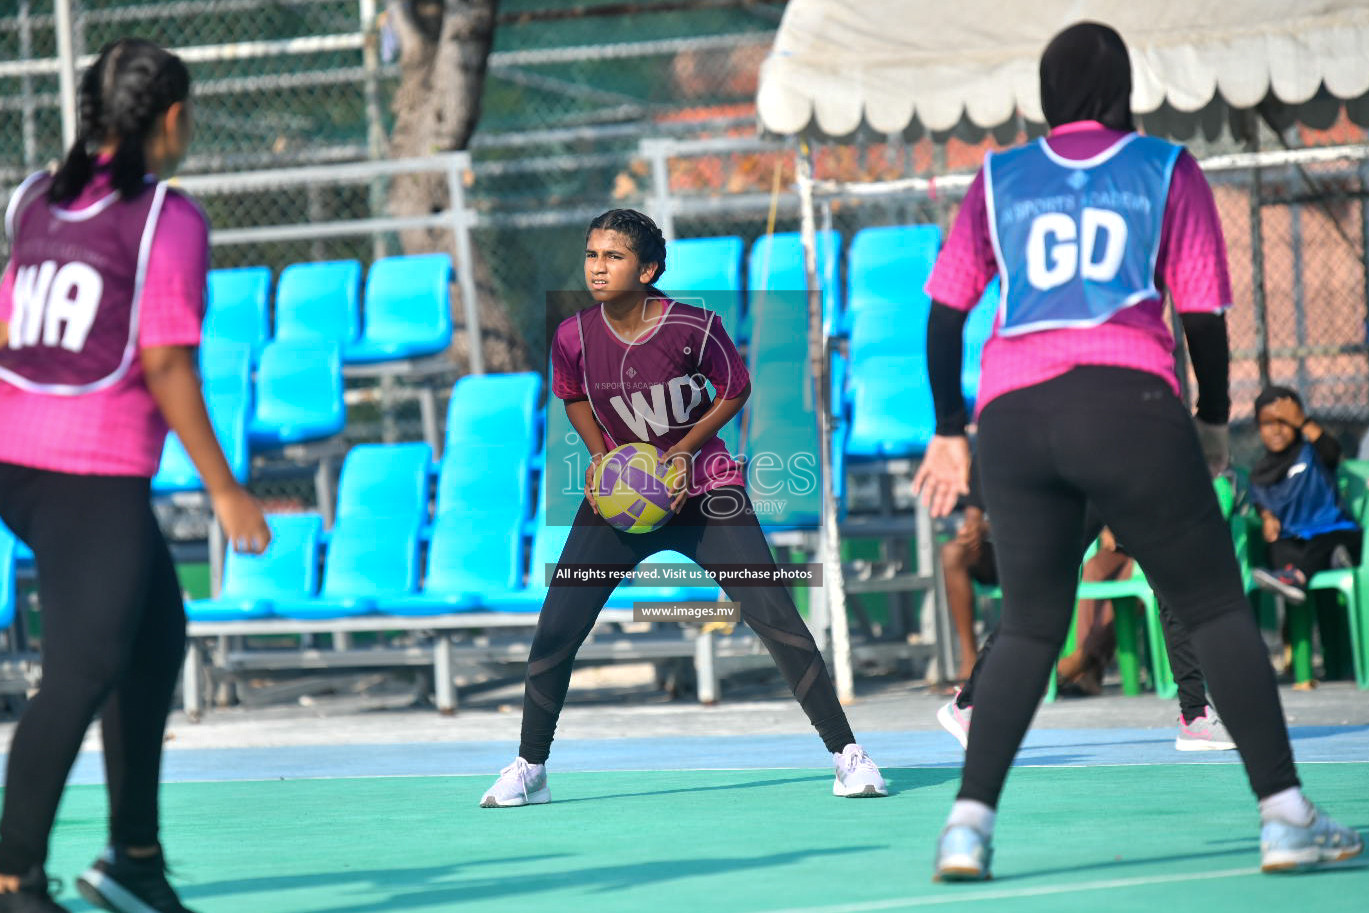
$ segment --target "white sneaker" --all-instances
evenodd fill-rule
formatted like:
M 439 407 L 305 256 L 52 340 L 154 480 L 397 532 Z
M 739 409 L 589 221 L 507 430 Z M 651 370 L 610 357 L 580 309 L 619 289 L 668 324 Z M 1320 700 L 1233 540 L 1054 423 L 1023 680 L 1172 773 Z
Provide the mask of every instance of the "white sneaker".
M 968 735 L 972 713 L 972 707 L 960 707 L 957 702 L 961 691 L 958 688 L 955 697 L 939 709 L 936 715 L 938 721 L 946 731 L 957 740 L 963 749 L 967 749 Z
M 1232 750 L 1237 747 L 1225 726 L 1209 705 L 1205 709 L 1203 714 L 1190 722 L 1185 722 L 1181 712 L 1179 719 L 1180 726 L 1175 745 L 1177 751 Z
M 966 826 L 947 826 L 939 836 L 933 880 L 940 882 L 975 881 L 991 879 L 990 866 L 993 852 L 990 838 L 973 828 Z
M 841 753 L 832 755 L 835 769 L 835 778 L 833 786 L 833 795 L 840 797 L 856 798 L 873 797 L 884 797 L 888 795 L 887 787 L 878 767 L 859 744 L 849 743 Z
M 519 756 L 513 763 L 502 769 L 496 782 L 482 797 L 479 807 L 488 808 L 516 807 L 535 804 L 544 804 L 550 801 L 545 764 L 530 764 Z

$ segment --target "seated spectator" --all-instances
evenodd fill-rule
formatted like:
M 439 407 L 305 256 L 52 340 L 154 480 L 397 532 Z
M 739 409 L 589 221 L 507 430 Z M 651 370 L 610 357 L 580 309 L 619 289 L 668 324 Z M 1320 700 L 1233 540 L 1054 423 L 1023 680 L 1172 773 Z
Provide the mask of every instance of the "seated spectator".
M 1306 585 L 1313 575 L 1328 568 L 1353 566 L 1359 563 L 1363 533 L 1340 502 L 1335 471 L 1341 460 L 1341 449 L 1336 440 L 1305 414 L 1300 398 L 1291 388 L 1272 386 L 1260 393 L 1255 402 L 1256 421 L 1265 451 L 1251 472 L 1251 497 L 1263 523 L 1263 538 L 1268 544 L 1268 568 L 1254 569 L 1253 578 L 1260 586 L 1297 605 L 1306 601 Z M 1312 682 L 1294 683 L 1309 688 Z
M 1111 599 L 1081 599 L 1077 605 L 1075 647 L 1071 654 L 1060 659 L 1057 665 L 1058 684 L 1063 693 L 1072 693 L 1090 696 L 1101 694 L 1103 674 L 1113 660 L 1116 649 L 1115 615 Z M 1130 578 L 1134 560 L 1120 548 L 1110 530 L 1104 528 L 1100 534 L 1098 550 L 1084 564 L 1081 577 L 1084 582 L 1111 581 Z
M 991 532 L 980 494 L 977 469 L 972 465 L 970 491 L 966 497 L 963 518 L 956 537 L 942 546 L 941 556 L 948 606 L 958 639 L 960 660 L 954 685 L 961 686 L 967 681 L 975 665 L 978 646 L 975 631 L 975 582 L 988 586 L 997 585 L 998 578 Z

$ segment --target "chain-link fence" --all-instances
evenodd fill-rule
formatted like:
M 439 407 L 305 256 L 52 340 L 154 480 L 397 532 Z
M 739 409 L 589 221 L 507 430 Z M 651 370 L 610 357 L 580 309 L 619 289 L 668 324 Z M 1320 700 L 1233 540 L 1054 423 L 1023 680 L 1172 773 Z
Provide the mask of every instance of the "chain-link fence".
M 462 178 L 470 252 L 463 257 L 456 230 L 427 232 L 420 243 L 451 251 L 469 283 L 453 299 L 478 298 L 487 342 L 504 340 L 488 367 L 542 369 L 545 292 L 580 286 L 579 242 L 589 218 L 612 206 L 634 206 L 653 213 L 675 237 L 737 235 L 748 245 L 768 232 L 797 230 L 796 143 L 756 138 L 753 101 L 757 75 L 782 5 L 714 0 L 683 10 L 679 3 L 614 5 L 636 11 L 600 16 L 578 0 L 504 0 L 499 11 L 479 125 Z M 7 183 L 61 155 L 62 120 L 58 71 L 57 2 L 70 5 L 72 52 L 86 58 L 113 37 L 137 33 L 175 48 L 190 61 L 195 81 L 197 135 L 186 174 L 221 173 L 387 157 L 399 71 L 398 5 L 368 0 L 14 0 L 0 8 L 0 173 Z M 1317 160 L 1273 159 L 1210 172 L 1229 247 L 1236 306 L 1231 315 L 1234 417 L 1248 428 L 1251 401 L 1261 384 L 1273 381 L 1296 387 L 1353 449 L 1369 418 L 1366 360 L 1366 170 L 1350 152 Z M 299 261 L 354 257 L 367 266 L 375 257 L 412 250 L 413 240 L 396 229 L 227 242 L 234 232 L 274 225 L 327 225 L 389 217 L 393 180 L 384 176 L 360 181 L 325 181 L 200 194 L 216 230 L 214 266 L 268 265 L 274 272 Z M 818 223 L 849 238 L 868 226 L 934 222 L 948 229 L 961 191 L 935 178 L 976 168 L 985 147 L 952 137 L 860 136 L 814 148 L 815 177 L 850 182 L 929 178 L 920 188 L 884 194 L 840 193 L 824 196 Z M 349 440 L 419 436 L 420 421 L 414 402 L 367 380 L 352 383 Z M 1342 121 L 1321 134 L 1264 132 L 1268 144 L 1363 143 L 1364 133 Z M 1228 136 L 1194 141 L 1200 159 L 1239 148 Z M 281 481 L 282 491 L 313 499 L 312 482 Z M 453 349 L 453 373 L 471 364 L 464 340 Z M 1254 447 L 1248 434 L 1238 442 L 1238 457 L 1249 460 Z M 449 193 L 434 196 L 435 210 L 453 206 Z

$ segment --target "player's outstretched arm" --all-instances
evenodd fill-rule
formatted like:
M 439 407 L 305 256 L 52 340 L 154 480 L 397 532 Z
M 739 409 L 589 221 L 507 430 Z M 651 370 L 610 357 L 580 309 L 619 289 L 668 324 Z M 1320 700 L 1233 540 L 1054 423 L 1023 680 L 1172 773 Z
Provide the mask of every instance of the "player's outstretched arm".
M 171 429 L 175 431 L 197 469 L 213 502 L 215 512 L 229 540 L 239 552 L 261 553 L 270 542 L 271 534 L 260 505 L 234 478 L 211 425 L 201 391 L 191 349 L 185 346 L 160 346 L 141 348 L 140 355 L 147 387 Z

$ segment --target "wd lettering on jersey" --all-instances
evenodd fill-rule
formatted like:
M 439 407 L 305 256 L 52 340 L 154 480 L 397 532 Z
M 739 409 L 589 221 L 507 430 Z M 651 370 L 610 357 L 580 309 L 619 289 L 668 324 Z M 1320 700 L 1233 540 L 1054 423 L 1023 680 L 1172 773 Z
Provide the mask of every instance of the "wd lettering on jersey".
M 13 291 L 12 331 L 8 347 L 15 349 L 40 345 L 51 347 L 59 346 L 71 352 L 81 352 L 94 324 L 103 292 L 103 279 L 94 268 L 82 262 L 72 261 L 59 266 L 56 261 L 49 260 L 37 265 L 21 266 L 16 270 Z
M 1005 337 L 1052 329 L 1089 327 L 1101 324 L 1126 307 L 1161 297 L 1153 279 L 1166 199 L 1179 147 L 1158 139 L 1128 134 L 1102 153 L 1084 161 L 1060 158 L 1044 140 L 985 158 L 985 185 L 990 227 L 1002 285 L 1000 335 Z
M 662 435 L 671 427 L 687 423 L 696 408 L 703 402 L 705 391 L 695 376 L 680 376 L 663 383 L 652 384 L 644 391 L 634 390 L 626 401 L 621 393 L 610 397 L 610 404 L 620 419 L 636 434 L 638 440 L 648 440 L 651 434 Z

